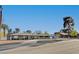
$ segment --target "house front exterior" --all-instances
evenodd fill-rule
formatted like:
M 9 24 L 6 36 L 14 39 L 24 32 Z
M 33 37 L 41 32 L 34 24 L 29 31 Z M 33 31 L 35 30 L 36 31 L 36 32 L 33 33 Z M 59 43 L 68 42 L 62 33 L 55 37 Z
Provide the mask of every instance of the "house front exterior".
M 44 34 L 37 34 L 25 33 L 15 33 L 13 34 L 9 34 L 7 38 L 7 40 L 25 40 L 38 39 L 50 39 L 50 35 Z

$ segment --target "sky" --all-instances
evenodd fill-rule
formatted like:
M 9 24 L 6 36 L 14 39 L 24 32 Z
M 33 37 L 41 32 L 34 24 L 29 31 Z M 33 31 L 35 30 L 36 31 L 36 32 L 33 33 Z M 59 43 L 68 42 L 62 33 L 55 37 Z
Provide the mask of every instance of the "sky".
M 15 28 L 19 28 L 22 30 L 20 31 L 32 30 L 34 33 L 34 31 L 38 31 L 41 30 L 42 32 L 46 31 L 50 33 L 52 33 L 60 31 L 61 28 L 62 30 L 63 26 L 63 17 L 70 16 L 74 19 L 75 24 L 75 28 L 79 33 L 79 6 L 75 5 L 76 6 L 72 5 L 71 6 L 67 5 L 3 5 L 3 23 L 7 24 L 9 27 L 10 29 L 11 27 L 14 31 Z

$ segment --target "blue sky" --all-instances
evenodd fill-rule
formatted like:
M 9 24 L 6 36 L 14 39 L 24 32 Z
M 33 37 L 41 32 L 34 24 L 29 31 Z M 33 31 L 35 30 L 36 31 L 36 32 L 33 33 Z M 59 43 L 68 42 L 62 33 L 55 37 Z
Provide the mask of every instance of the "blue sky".
M 63 17 L 68 16 L 69 16 L 73 17 L 75 24 L 75 28 L 78 32 L 79 28 L 79 6 L 73 6 L 75 5 L 70 6 L 66 5 L 67 6 L 61 5 L 63 6 L 59 5 L 3 5 L 3 23 L 7 24 L 8 26 L 14 30 L 15 28 L 19 28 L 22 30 L 20 31 L 32 30 L 33 32 L 37 30 L 46 31 L 50 33 L 55 33 L 53 32 L 61 31 L 59 30 L 63 28 Z

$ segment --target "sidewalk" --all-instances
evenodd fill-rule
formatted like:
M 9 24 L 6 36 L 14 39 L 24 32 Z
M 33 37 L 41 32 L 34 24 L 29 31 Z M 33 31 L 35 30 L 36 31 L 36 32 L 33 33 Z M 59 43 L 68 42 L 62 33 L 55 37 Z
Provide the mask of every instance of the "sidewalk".
M 15 43 L 19 43 L 23 41 L 24 40 L 0 40 L 0 44 L 4 44 Z

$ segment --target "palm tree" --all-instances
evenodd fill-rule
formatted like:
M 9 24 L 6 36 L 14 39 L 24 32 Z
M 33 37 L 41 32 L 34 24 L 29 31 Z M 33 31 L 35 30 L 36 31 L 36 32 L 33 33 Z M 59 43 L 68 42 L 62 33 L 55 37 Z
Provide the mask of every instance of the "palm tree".
M 8 33 L 8 25 L 4 24 L 2 24 L 1 27 L 3 29 L 4 37 L 6 36 L 6 29 Z

